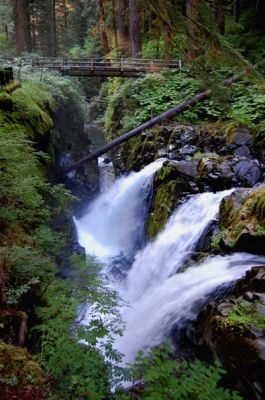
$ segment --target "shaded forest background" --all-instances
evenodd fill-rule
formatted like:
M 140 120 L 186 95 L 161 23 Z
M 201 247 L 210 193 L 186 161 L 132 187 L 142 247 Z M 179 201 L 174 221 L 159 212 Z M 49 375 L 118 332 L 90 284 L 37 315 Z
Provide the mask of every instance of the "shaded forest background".
M 195 58 L 205 52 L 205 43 L 212 37 L 211 45 L 215 43 L 214 33 L 230 43 L 245 56 L 254 62 L 259 61 L 265 55 L 262 46 L 262 38 L 265 32 L 265 3 L 261 0 L 166 0 L 162 1 L 156 0 L 48 0 L 44 2 L 39 0 L 1 0 L 0 7 L 0 50 L 5 56 L 22 55 L 32 53 L 42 56 L 75 56 L 80 57 L 103 56 L 128 56 L 150 58 Z

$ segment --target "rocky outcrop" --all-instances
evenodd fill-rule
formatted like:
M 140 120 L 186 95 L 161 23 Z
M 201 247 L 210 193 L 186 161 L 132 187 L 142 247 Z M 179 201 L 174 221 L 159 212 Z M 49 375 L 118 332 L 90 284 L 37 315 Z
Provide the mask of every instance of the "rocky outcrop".
M 232 293 L 222 301 L 210 303 L 201 311 L 195 324 L 195 335 L 192 339 L 200 350 L 200 354 L 210 354 L 212 358 L 220 360 L 229 373 L 230 378 L 240 392 L 249 400 L 262 400 L 265 396 L 265 267 L 254 267 L 242 280 L 237 283 Z
M 220 208 L 220 225 L 221 229 L 220 246 L 225 250 L 247 251 L 257 254 L 265 254 L 265 186 L 261 186 L 253 189 L 238 189 L 222 201 Z
M 192 162 L 186 161 L 182 161 L 178 162 L 174 161 L 170 161 L 165 163 L 155 176 L 153 184 L 153 193 L 154 193 L 151 206 L 150 213 L 146 226 L 147 235 L 149 239 L 153 239 L 157 234 L 165 225 L 174 208 L 184 199 L 187 194 L 192 193 L 197 193 L 198 189 L 195 180 L 197 173 L 196 167 Z
M 188 195 L 200 192 L 211 191 L 218 191 L 236 187 L 250 188 L 263 180 L 264 165 L 255 156 L 253 137 L 246 128 L 237 128 L 231 131 L 228 135 L 214 125 L 206 127 L 196 127 L 188 125 L 171 124 L 167 126 L 161 126 L 149 131 L 143 132 L 140 138 L 134 138 L 124 145 L 121 151 L 115 153 L 113 160 L 118 174 L 133 170 L 139 170 L 156 159 L 163 157 L 167 160 L 162 169 L 156 175 L 154 181 L 153 196 L 149 219 L 146 224 L 148 237 L 152 239 L 164 226 L 175 207 Z
M 61 179 L 60 172 L 68 167 L 75 161 L 82 158 L 95 148 L 95 146 L 101 145 L 104 139 L 102 128 L 96 125 L 84 125 L 84 117 L 79 106 L 73 102 L 63 101 L 59 98 L 57 101 L 57 107 L 54 116 L 54 133 L 52 136 L 52 143 L 57 171 Z M 85 165 L 65 175 L 62 180 L 66 186 L 74 195 L 78 197 L 79 201 L 73 203 L 73 207 L 75 214 L 80 213 L 90 200 L 97 194 L 99 187 L 99 174 L 97 161 L 91 161 Z

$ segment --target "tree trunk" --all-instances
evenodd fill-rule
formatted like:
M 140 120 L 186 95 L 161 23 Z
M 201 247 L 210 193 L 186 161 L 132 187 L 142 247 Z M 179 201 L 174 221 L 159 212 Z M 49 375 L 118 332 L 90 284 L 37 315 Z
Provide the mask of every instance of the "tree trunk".
M 13 0 L 13 12 L 14 16 L 15 34 L 16 41 L 17 53 L 20 54 L 25 51 L 31 52 L 31 37 L 30 28 L 29 5 L 29 0 Z
M 115 47 L 118 48 L 118 35 L 117 24 L 117 20 L 116 15 L 117 17 L 116 10 L 116 2 L 115 0 L 111 0 L 111 12 L 113 23 L 113 31 L 114 37 Z
M 188 22 L 188 37 L 189 45 L 190 47 L 188 52 L 191 59 L 195 58 L 197 55 L 196 46 L 197 48 L 198 29 L 196 25 L 193 21 L 197 21 L 198 19 L 198 12 L 199 0 L 186 0 L 186 14 L 188 19 L 190 19 Z
M 241 7 L 240 0 L 234 0 L 234 17 L 236 22 L 238 22 L 240 15 Z
M 139 21 L 137 9 L 137 0 L 129 0 L 129 5 L 130 25 L 130 33 L 131 53 L 132 57 L 139 57 L 141 52 L 141 43 L 139 25 Z
M 83 1 L 81 0 L 75 0 L 74 5 L 75 3 L 74 20 L 74 24 L 76 35 L 76 43 L 80 45 L 81 49 L 84 46 L 87 33 L 87 18 L 84 14 L 84 8 L 85 6 Z
M 199 93 L 193 97 L 180 103 L 175 107 L 146 122 L 139 126 L 115 139 L 109 143 L 96 150 L 92 152 L 82 159 L 73 164 L 68 168 L 61 172 L 65 174 L 83 165 L 87 162 L 95 159 L 102 155 L 111 150 L 122 143 L 139 134 L 145 130 L 150 128 L 162 122 L 162 121 L 169 120 L 173 117 L 196 105 L 197 103 L 205 100 L 211 95 L 212 91 L 209 89 Z M 227 86 L 239 80 L 238 76 L 234 76 L 222 82 Z
M 99 4 L 100 10 L 99 8 L 100 13 L 99 18 L 100 16 L 100 27 L 102 40 L 103 54 L 106 55 L 110 52 L 109 44 L 108 42 L 108 38 L 106 30 L 105 12 L 104 5 L 104 0 L 99 0 Z
M 129 32 L 128 25 L 126 22 L 126 16 L 128 9 L 128 4 L 127 0 L 118 0 L 118 44 L 124 54 L 127 55 L 129 51 Z
M 223 6 L 223 0 L 214 0 L 213 7 L 214 5 L 213 16 L 213 20 L 216 25 L 217 25 L 218 29 L 218 30 L 223 36 L 225 29 L 225 16 Z

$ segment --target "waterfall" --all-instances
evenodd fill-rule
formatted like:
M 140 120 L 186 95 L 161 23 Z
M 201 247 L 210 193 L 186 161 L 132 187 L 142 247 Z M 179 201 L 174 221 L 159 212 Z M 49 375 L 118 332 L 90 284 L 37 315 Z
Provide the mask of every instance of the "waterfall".
M 125 355 L 124 362 L 133 362 L 138 351 L 147 349 L 151 347 L 159 344 L 170 335 L 173 326 L 182 324 L 195 318 L 208 296 L 215 290 L 222 285 L 227 284 L 236 280 L 243 276 L 245 272 L 253 266 L 264 263 L 265 258 L 255 256 L 245 253 L 224 256 L 211 257 L 200 264 L 189 268 L 183 273 L 179 273 L 168 277 L 142 294 L 140 298 L 136 299 L 129 304 L 131 305 L 123 310 L 123 317 L 126 324 L 124 335 L 116 339 L 116 346 L 119 351 Z
M 75 221 L 77 228 L 80 244 L 86 249 L 87 253 L 102 258 L 110 256 L 116 256 L 122 253 L 129 254 L 135 247 L 140 238 L 143 226 L 143 222 L 144 204 L 143 200 L 149 192 L 148 188 L 152 180 L 152 175 L 163 165 L 164 159 L 159 159 L 146 167 L 141 171 L 137 173 L 132 173 L 128 176 L 117 179 L 110 189 L 106 190 L 94 201 L 88 209 L 86 215 L 79 221 Z
M 205 228 L 217 215 L 220 203 L 223 198 L 233 191 L 229 190 L 218 193 L 203 193 L 190 198 L 174 212 L 163 230 L 156 239 L 149 243 L 143 248 L 138 248 L 131 266 L 124 279 L 110 282 L 129 306 L 123 306 L 121 313 L 126 326 L 123 337 L 116 337 L 115 347 L 125 355 L 124 362 L 133 362 L 137 352 L 158 344 L 165 338 L 169 336 L 173 326 L 182 324 L 195 318 L 200 308 L 210 294 L 219 287 L 239 279 L 252 266 L 262 263 L 265 259 L 244 253 L 225 256 L 211 257 L 181 273 L 176 273 L 191 253 Z M 159 160 L 145 167 L 142 171 L 120 178 L 108 189 L 101 194 L 89 208 L 85 217 L 76 222 L 80 243 L 85 247 L 88 254 L 94 254 L 104 262 L 108 271 L 108 261 L 110 257 L 129 254 L 137 250 L 136 244 L 143 226 L 143 219 L 146 214 L 145 198 L 154 174 L 161 166 L 164 160 Z

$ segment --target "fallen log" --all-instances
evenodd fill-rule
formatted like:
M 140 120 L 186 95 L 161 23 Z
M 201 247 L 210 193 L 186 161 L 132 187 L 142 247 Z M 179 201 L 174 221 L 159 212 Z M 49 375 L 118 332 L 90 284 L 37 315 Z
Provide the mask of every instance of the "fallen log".
M 145 130 L 150 128 L 162 122 L 178 115 L 191 107 L 195 106 L 197 103 L 205 100 L 209 97 L 213 90 L 208 89 L 197 94 L 193 97 L 180 103 L 175 107 L 142 124 L 128 132 L 120 136 L 109 143 L 90 153 L 86 156 L 80 160 L 74 163 L 66 169 L 62 171 L 63 175 L 83 165 L 87 162 L 95 159 L 111 150 L 122 143 L 139 134 Z M 239 78 L 238 76 L 234 76 L 224 81 L 224 85 L 228 86 L 237 81 Z

